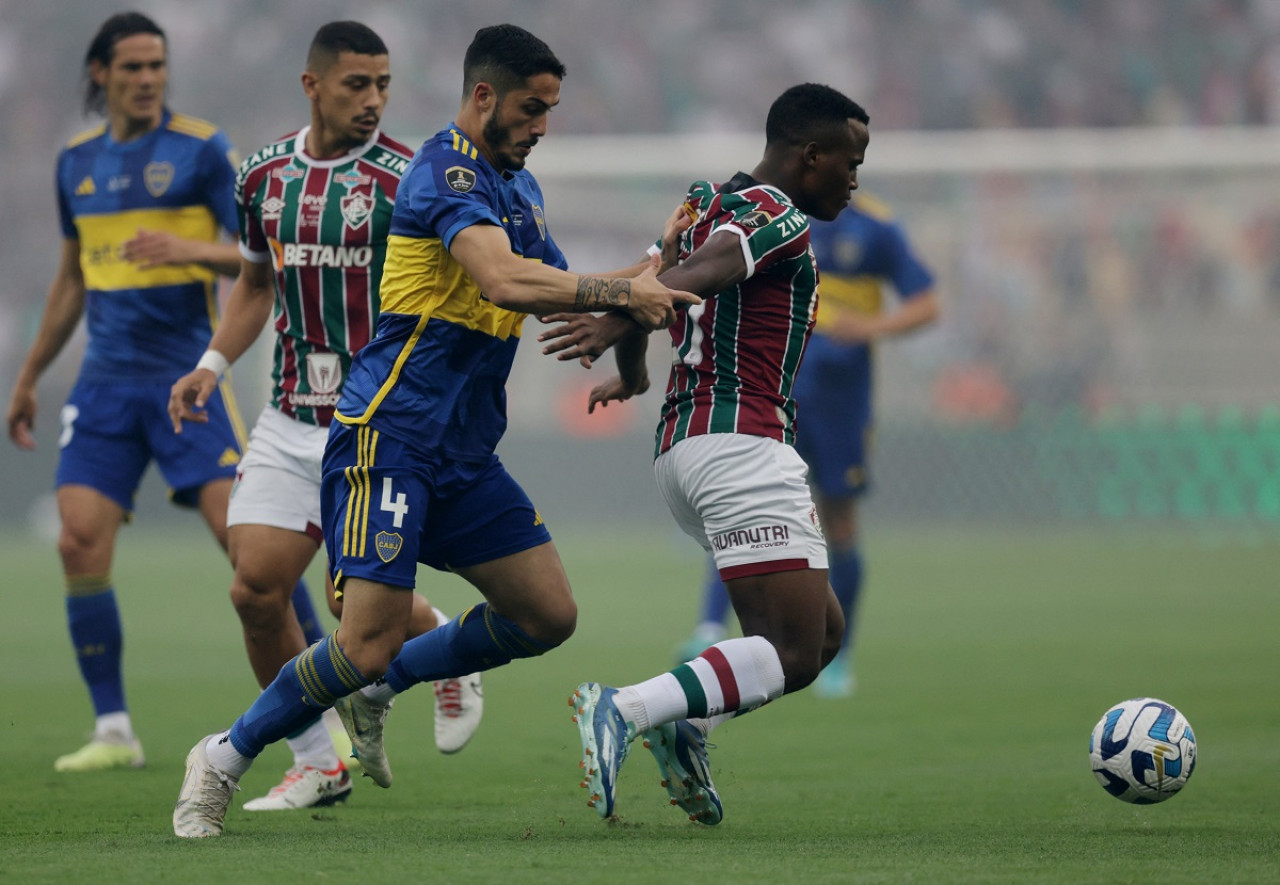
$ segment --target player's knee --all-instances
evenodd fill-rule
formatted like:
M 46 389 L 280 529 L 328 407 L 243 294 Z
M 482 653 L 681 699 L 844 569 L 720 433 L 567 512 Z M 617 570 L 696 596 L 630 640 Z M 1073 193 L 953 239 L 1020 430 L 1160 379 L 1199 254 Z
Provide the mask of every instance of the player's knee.
M 63 524 L 58 537 L 57 548 L 66 573 L 72 575 L 89 574 L 105 571 L 105 561 L 109 563 L 110 553 L 109 544 L 84 527 L 68 521 Z
M 541 607 L 537 612 L 527 616 L 521 627 L 530 637 L 549 647 L 555 647 L 568 640 L 576 630 L 577 606 L 572 597 L 566 593 L 563 597 L 559 598 L 553 603 Z
M 267 576 L 237 569 L 230 591 L 231 601 L 242 622 L 257 624 L 283 622 L 289 609 L 293 585 L 270 580 Z
M 385 675 L 392 661 L 399 652 L 401 646 L 401 642 L 389 642 L 354 639 L 340 644 L 343 654 L 360 675 L 371 683 Z

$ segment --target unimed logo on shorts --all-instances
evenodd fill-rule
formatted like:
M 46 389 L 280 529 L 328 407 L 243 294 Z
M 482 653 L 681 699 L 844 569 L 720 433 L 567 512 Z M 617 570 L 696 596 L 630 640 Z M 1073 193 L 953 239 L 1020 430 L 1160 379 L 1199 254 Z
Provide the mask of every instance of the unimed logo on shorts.
M 715 550 L 725 550 L 736 547 L 744 547 L 752 549 L 787 546 L 789 542 L 789 528 L 781 525 L 770 525 L 748 529 L 736 530 L 713 536 L 711 540 Z

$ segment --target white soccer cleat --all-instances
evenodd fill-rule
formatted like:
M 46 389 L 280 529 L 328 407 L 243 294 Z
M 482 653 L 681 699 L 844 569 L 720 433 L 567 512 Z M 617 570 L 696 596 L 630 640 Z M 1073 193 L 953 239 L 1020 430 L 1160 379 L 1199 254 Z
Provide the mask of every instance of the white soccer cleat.
M 328 732 L 336 754 L 346 767 L 348 771 L 354 773 L 359 771 L 361 767 L 360 761 L 354 757 L 351 740 L 341 719 L 336 710 L 331 707 L 322 713 L 322 719 Z
M 145 758 L 139 741 L 135 738 L 126 736 L 113 732 L 95 735 L 89 743 L 72 753 L 62 756 L 55 760 L 55 772 L 83 772 L 125 768 L 142 768 L 145 764 Z
M 233 793 L 239 790 L 238 779 L 214 767 L 208 757 L 206 745 L 216 734 L 201 739 L 189 753 L 186 760 L 186 771 L 180 794 L 174 808 L 173 823 L 175 835 L 186 838 L 201 838 L 221 835 L 225 818 Z
M 351 741 L 353 755 L 361 763 L 365 776 L 370 777 L 379 787 L 390 788 L 392 781 L 392 774 L 383 743 L 384 722 L 395 699 L 385 704 L 374 701 L 358 691 L 337 700 L 334 705 Z
M 464 677 L 438 680 L 434 685 L 435 699 L 434 731 L 436 744 L 439 751 L 446 754 L 456 753 L 468 743 L 478 728 L 483 712 L 483 691 L 481 674 L 477 672 Z
M 340 761 L 334 770 L 324 770 L 311 766 L 295 766 L 287 771 L 283 780 L 266 795 L 249 801 L 243 806 L 246 811 L 271 811 L 330 806 L 346 800 L 352 791 L 351 778 L 345 765 Z

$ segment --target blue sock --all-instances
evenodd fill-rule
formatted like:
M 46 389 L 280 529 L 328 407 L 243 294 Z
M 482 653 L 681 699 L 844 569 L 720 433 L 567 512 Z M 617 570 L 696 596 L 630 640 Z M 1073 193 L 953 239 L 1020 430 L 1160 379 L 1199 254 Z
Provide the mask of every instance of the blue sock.
M 702 615 L 700 623 L 712 622 L 722 624 L 726 622 L 730 606 L 730 599 L 726 589 L 713 562 L 709 571 L 704 589 Z
M 102 715 L 126 710 L 121 668 L 123 644 L 121 622 L 113 589 L 108 585 L 104 590 L 87 595 L 67 596 L 65 600 L 67 620 L 72 643 L 82 676 L 89 690 L 96 715 Z
M 863 579 L 863 566 L 861 554 L 857 546 L 840 550 L 829 550 L 829 581 L 845 615 L 845 632 L 840 654 L 847 655 L 851 654 L 856 622 L 858 605 Z
M 307 584 L 300 578 L 292 594 L 292 602 L 295 613 L 303 631 L 306 643 L 310 646 L 321 640 L 325 634 L 309 593 Z
M 398 693 L 417 683 L 462 676 L 504 665 L 514 659 L 538 656 L 555 647 L 533 639 L 513 622 L 491 610 L 485 601 L 469 609 L 453 620 L 405 643 L 396 659 L 392 662 L 385 677 L 386 684 Z
M 335 633 L 325 637 L 286 664 L 270 685 L 264 689 L 250 709 L 237 720 L 230 730 L 231 743 L 239 753 L 250 758 L 255 757 L 268 745 L 297 732 L 311 722 L 337 699 L 359 689 L 370 682 L 360 674 L 343 653 L 337 642 Z

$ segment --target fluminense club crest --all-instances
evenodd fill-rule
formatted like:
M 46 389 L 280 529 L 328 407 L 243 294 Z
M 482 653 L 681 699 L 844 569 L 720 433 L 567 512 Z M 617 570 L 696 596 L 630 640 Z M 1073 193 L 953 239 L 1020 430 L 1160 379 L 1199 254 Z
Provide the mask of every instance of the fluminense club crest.
M 346 224 L 353 229 L 358 228 L 365 223 L 372 213 L 375 205 L 373 197 L 369 194 L 362 192 L 354 192 L 340 199 L 341 211 Z

